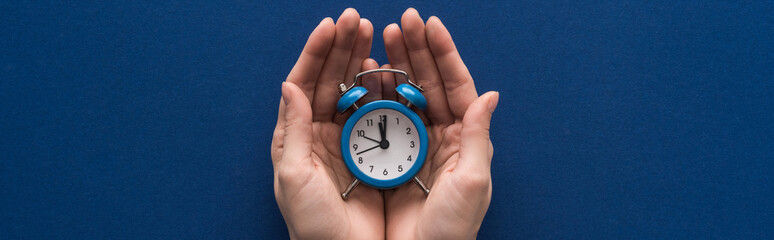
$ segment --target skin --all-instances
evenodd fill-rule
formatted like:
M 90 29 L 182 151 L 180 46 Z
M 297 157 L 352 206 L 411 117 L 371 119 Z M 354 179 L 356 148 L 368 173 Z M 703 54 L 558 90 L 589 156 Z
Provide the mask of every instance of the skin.
M 343 123 L 351 112 L 340 114 L 335 113 L 335 105 L 339 97 L 336 87 L 343 80 L 348 86 L 358 72 L 378 68 L 378 62 L 368 58 L 373 32 L 370 22 L 360 18 L 354 9 L 346 9 L 335 24 L 328 18 L 324 19 L 312 33 L 297 62 L 282 87 L 282 99 L 272 144 L 275 195 L 292 239 L 474 239 L 489 205 L 492 190 L 490 168 L 493 150 L 489 135 L 489 124 L 499 98 L 499 92 L 489 92 L 479 97 L 476 92 L 473 80 L 458 53 L 449 33 L 438 18 L 430 17 L 426 24 L 415 10 L 410 8 L 403 15 L 401 22 L 404 31 L 395 23 L 384 28 L 385 45 L 390 63 L 381 67 L 401 69 L 408 72 L 411 78 L 423 86 L 428 103 L 426 114 L 420 114 L 427 126 L 429 141 L 427 161 L 418 175 L 432 190 L 427 198 L 411 181 L 395 189 L 380 191 L 363 185 L 356 187 L 347 201 L 342 200 L 340 194 L 353 179 L 342 160 L 339 143 Z M 383 99 L 402 101 L 393 90 L 401 81 L 388 73 L 366 75 L 361 84 L 370 91 L 360 103 Z

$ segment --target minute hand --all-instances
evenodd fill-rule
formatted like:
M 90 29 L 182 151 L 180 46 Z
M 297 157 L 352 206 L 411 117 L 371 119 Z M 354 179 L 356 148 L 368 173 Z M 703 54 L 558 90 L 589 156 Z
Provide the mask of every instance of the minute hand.
M 379 147 L 381 146 L 377 145 L 375 146 L 370 148 L 357 153 L 355 154 L 358 155 L 359 155 L 366 152 Z
M 381 139 L 381 141 L 385 141 L 386 139 L 386 124 L 380 121 L 378 124 L 379 128 L 380 135 Z
M 383 131 L 382 135 L 383 133 L 383 138 L 386 142 L 386 134 L 387 122 L 387 118 L 386 116 L 382 116 L 383 128 L 382 133 Z

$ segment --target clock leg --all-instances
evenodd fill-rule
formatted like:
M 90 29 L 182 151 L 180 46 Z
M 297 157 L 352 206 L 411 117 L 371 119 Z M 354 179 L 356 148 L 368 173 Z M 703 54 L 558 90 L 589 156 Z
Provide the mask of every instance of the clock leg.
M 347 200 L 352 190 L 358 185 L 360 181 L 358 179 L 354 179 L 353 181 L 341 195 L 342 199 Z
M 426 196 L 429 195 L 430 189 L 428 189 L 424 183 L 423 183 L 421 179 L 416 176 L 414 176 L 413 180 L 422 190 L 425 194 Z

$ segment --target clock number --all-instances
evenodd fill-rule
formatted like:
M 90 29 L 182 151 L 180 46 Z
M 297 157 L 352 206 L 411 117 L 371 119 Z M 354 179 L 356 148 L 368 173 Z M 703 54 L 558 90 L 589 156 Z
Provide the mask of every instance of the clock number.
M 359 157 L 358 159 L 358 163 L 361 164 L 363 163 L 363 161 L 362 157 Z
M 380 115 L 380 121 L 382 121 L 386 123 L 387 119 L 387 116 L 385 115 Z
M 365 130 L 357 130 L 357 133 L 358 137 L 363 137 L 365 136 L 364 131 Z
M 406 128 L 406 134 L 408 134 L 406 135 L 411 134 L 411 129 L 410 128 Z
M 388 173 L 386 169 L 384 169 L 383 174 L 383 175 L 387 175 Z
M 357 150 L 358 146 L 357 144 L 354 144 L 353 147 L 354 150 Z
M 411 155 L 409 155 L 407 159 L 407 161 L 412 161 Z
M 400 118 L 396 117 L 396 124 L 399 125 L 400 123 L 399 124 L 399 119 Z
M 402 165 L 399 165 L 398 168 L 398 172 L 402 172 L 403 170 Z
M 415 145 L 414 141 L 411 141 L 410 143 L 410 147 L 413 148 L 415 147 Z
M 367 126 L 373 126 L 373 120 L 372 119 L 368 119 L 366 120 Z
M 375 166 L 372 165 L 368 167 L 370 167 L 370 172 L 373 172 L 373 167 Z

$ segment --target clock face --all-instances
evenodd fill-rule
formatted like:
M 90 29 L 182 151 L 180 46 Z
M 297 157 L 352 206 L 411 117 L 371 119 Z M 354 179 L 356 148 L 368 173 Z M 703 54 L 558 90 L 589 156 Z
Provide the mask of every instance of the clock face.
M 355 166 L 364 174 L 372 178 L 380 180 L 389 180 L 399 178 L 405 174 L 413 167 L 420 153 L 420 135 L 415 125 L 407 116 L 400 112 L 393 109 L 381 108 L 369 112 L 364 115 L 355 123 L 349 136 L 349 144 L 348 149 Z

